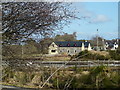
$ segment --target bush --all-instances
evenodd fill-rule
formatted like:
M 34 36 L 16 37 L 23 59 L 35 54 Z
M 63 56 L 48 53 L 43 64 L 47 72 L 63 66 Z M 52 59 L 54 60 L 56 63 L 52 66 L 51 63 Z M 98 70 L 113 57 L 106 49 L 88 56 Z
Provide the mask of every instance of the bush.
M 99 54 L 94 53 L 96 54 L 94 54 L 86 50 L 79 53 L 79 54 L 73 57 L 71 58 L 75 58 L 74 57 L 77 58 L 78 57 L 80 59 L 84 59 L 87 60 L 85 59 L 98 60 L 107 60 L 111 58 L 108 56 L 101 55 Z
M 111 58 L 112 59 L 116 60 L 120 60 L 120 54 L 118 50 L 116 51 L 111 50 L 109 51 L 108 51 Z

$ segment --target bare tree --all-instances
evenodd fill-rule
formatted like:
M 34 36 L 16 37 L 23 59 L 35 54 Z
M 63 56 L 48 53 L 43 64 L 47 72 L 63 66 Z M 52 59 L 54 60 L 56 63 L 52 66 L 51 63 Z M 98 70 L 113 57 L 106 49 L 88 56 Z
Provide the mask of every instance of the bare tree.
M 38 34 L 44 36 L 48 36 L 52 34 L 55 30 L 62 29 L 62 27 L 68 23 L 70 23 L 71 19 L 71 18 L 76 19 L 74 10 L 70 10 L 73 8 L 70 8 L 71 3 L 52 2 L 9 2 L 7 3 L 2 3 L 2 25 L 3 39 L 4 43 L 17 43 L 24 39 L 29 37 L 33 35 L 37 35 Z
M 68 24 L 69 22 L 70 24 L 71 19 L 76 19 L 75 12 L 73 8 L 70 8 L 71 4 L 71 3 L 52 2 L 51 2 L 8 2 L 6 3 L 2 3 L 2 34 L 3 46 L 7 49 L 5 50 L 11 54 L 10 56 L 14 56 L 14 53 L 17 53 L 9 49 L 8 49 L 7 45 L 10 44 L 21 44 L 21 42 L 26 40 L 27 39 L 33 37 L 33 39 L 36 35 L 44 37 L 47 37 L 51 35 L 57 30 L 61 30 L 63 27 L 63 26 Z M 11 65 L 15 66 L 14 63 Z M 17 50 L 16 48 L 15 50 Z M 5 53 L 6 55 L 6 52 Z

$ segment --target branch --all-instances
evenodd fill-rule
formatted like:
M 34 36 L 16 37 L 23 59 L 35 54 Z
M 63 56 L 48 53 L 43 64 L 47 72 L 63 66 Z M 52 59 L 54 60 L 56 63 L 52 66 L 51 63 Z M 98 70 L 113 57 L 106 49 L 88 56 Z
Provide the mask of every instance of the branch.
M 73 76 L 67 86 L 67 89 L 69 87 L 74 77 Z
M 39 25 L 39 27 L 46 26 L 52 25 L 49 23 L 49 24 Z M 28 38 L 31 34 L 35 32 L 35 30 L 34 30 L 25 37 Z
M 67 62 L 56 70 L 56 71 L 51 74 L 49 78 L 48 76 L 48 78 L 43 84 L 40 88 L 43 88 L 45 85 L 50 79 L 53 75 L 63 67 L 71 61 L 67 61 L 69 62 Z M 84 56 L 90 53 L 87 53 L 83 55 L 79 57 L 79 58 Z M 78 59 L 77 57 L 76 61 Z M 74 60 L 70 60 L 72 61 Z

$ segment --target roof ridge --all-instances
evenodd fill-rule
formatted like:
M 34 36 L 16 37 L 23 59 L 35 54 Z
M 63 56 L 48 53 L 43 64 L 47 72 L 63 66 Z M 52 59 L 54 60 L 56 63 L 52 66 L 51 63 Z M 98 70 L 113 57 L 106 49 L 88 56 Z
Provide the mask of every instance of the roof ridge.
M 55 41 L 55 44 L 59 46 L 60 47 L 82 47 L 82 43 L 84 43 L 84 44 L 87 48 L 90 42 L 78 41 Z

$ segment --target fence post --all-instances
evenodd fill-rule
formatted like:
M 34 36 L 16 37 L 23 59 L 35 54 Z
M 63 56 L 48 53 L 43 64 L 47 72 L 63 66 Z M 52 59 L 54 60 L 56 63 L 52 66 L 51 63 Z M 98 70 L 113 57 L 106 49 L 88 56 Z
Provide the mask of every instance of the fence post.
M 89 61 L 89 68 L 90 70 L 91 63 Z

